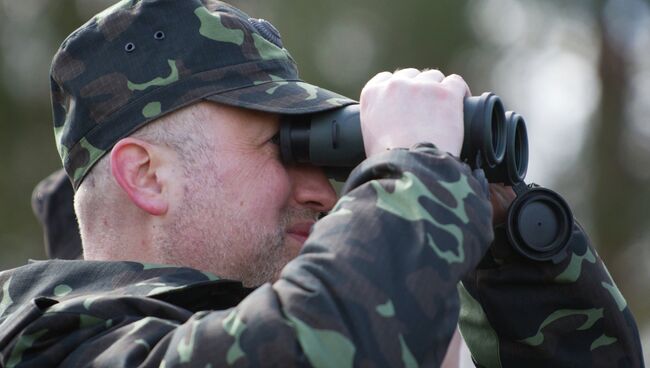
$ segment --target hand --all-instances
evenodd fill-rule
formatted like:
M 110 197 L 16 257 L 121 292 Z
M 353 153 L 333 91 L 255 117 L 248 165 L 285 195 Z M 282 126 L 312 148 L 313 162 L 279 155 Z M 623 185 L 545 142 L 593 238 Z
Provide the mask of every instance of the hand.
M 507 212 L 511 204 L 517 196 L 511 186 L 506 186 L 501 183 L 489 183 L 490 199 L 493 209 L 493 227 L 504 223 L 507 221 Z
M 421 72 L 416 69 L 403 69 L 395 73 L 385 72 L 379 73 L 367 83 L 361 93 L 360 102 L 360 117 L 365 149 L 367 157 L 395 148 L 409 148 L 417 143 L 424 142 L 432 143 L 442 150 L 456 156 L 460 155 L 464 135 L 463 112 L 463 98 L 472 94 L 462 77 L 454 74 L 446 77 L 438 70 L 429 70 Z

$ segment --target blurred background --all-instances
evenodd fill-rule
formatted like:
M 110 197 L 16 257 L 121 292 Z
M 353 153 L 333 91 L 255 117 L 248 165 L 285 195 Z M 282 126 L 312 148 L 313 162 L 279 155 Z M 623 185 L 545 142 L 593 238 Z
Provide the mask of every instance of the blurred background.
M 269 20 L 282 32 L 284 43 L 298 63 L 303 79 L 357 99 L 365 82 L 377 72 L 407 67 L 434 68 L 464 76 L 475 95 L 491 90 L 502 97 L 507 109 L 519 112 L 527 121 L 531 150 L 528 180 L 551 188 L 564 195 L 585 227 L 638 320 L 644 343 L 646 361 L 650 361 L 650 236 L 650 18 L 649 0 L 576 0 L 572 1 L 490 0 L 390 1 L 386 0 L 326 1 L 282 0 L 231 1 L 251 15 Z M 104 0 L 0 0 L 0 201 L 0 270 L 22 265 L 29 259 L 44 259 L 42 232 L 30 208 L 31 191 L 38 181 L 61 166 L 54 144 L 49 101 L 49 64 L 60 43 L 71 31 L 114 1 Z

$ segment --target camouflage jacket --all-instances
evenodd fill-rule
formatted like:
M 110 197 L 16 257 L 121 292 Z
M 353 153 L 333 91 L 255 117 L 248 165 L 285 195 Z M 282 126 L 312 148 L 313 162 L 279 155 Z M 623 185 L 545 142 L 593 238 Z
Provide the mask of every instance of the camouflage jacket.
M 589 246 L 577 253 L 554 279 L 555 266 L 526 264 L 513 257 L 502 258 L 496 243 L 483 259 L 493 236 L 485 182 L 476 179 L 466 166 L 426 145 L 411 150 L 396 150 L 364 162 L 351 176 L 335 209 L 315 226 L 300 256 L 285 266 L 279 281 L 249 291 L 239 284 L 191 269 L 123 262 L 54 261 L 36 262 L 0 274 L 0 367 L 94 366 L 217 367 L 237 366 L 394 367 L 439 366 L 458 320 L 460 304 L 465 337 L 477 361 L 484 366 L 640 366 L 640 347 L 634 321 L 603 266 Z M 593 284 L 604 290 L 585 290 Z M 528 298 L 524 309 L 520 298 Z
M 644 367 L 642 348 L 636 323 L 628 306 L 598 255 L 591 245 L 582 227 L 575 223 L 569 244 L 570 256 L 558 264 L 532 261 L 519 256 L 508 243 L 504 227 L 495 228 L 495 239 L 487 254 L 476 269 L 466 276 L 458 287 L 461 300 L 460 330 L 472 352 L 474 362 L 481 367 Z

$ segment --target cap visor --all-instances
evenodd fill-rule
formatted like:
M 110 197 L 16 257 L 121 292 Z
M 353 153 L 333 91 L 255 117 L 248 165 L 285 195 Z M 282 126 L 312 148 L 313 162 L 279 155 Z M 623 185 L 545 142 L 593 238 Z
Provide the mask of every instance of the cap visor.
M 330 110 L 358 102 L 328 90 L 300 81 L 271 81 L 263 83 L 204 97 L 205 99 L 233 106 L 274 113 L 287 114 L 301 114 L 318 112 Z

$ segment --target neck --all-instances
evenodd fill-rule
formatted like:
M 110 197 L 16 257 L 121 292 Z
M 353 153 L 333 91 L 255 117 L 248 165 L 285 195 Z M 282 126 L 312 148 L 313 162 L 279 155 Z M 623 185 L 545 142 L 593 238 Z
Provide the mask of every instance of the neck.
M 152 223 L 154 220 L 131 216 L 123 213 L 119 216 L 102 216 L 105 218 L 96 218 L 90 226 L 81 226 L 82 241 L 85 260 L 124 260 L 151 263 L 159 263 L 156 259 L 153 244 L 155 237 L 155 229 L 160 227 Z

